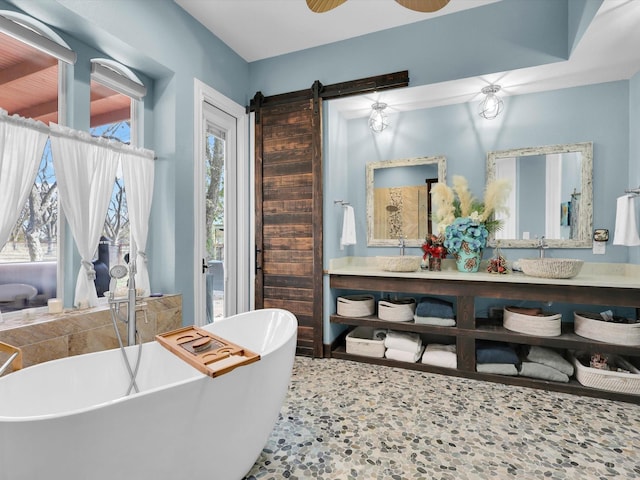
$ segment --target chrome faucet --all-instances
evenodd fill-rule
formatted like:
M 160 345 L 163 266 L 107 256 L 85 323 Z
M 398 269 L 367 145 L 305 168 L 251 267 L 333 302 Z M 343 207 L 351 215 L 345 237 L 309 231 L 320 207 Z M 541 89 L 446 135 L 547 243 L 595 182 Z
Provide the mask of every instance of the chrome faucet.
M 127 345 L 134 345 L 137 343 L 136 338 L 137 329 L 136 310 L 142 307 L 146 318 L 146 303 L 137 303 L 136 298 L 135 276 L 136 270 L 135 262 L 130 260 L 128 269 L 123 265 L 116 265 L 110 269 L 110 275 L 112 279 L 110 286 L 109 299 L 109 303 L 114 314 L 127 325 Z M 115 298 L 116 280 L 124 277 L 129 273 L 127 297 L 123 298 Z M 123 303 L 127 305 L 127 316 L 120 315 L 120 308 Z
M 126 395 L 129 395 L 133 389 L 137 393 L 140 391 L 136 381 L 142 350 L 142 340 L 137 331 L 136 313 L 139 308 L 144 312 L 145 318 L 145 322 L 148 323 L 146 307 L 146 303 L 142 302 L 138 303 L 136 297 L 135 275 L 136 271 L 135 259 L 135 253 L 132 248 L 128 269 L 123 265 L 115 265 L 110 270 L 111 281 L 110 284 L 109 303 L 111 316 L 117 339 L 123 356 L 124 362 L 131 380 Z M 123 321 L 127 326 L 127 345 L 130 347 L 138 343 L 138 353 L 135 365 L 133 367 L 125 351 L 124 345 L 118 329 L 117 320 Z M 129 276 L 127 296 L 122 298 L 115 298 L 115 292 L 117 285 L 117 280 L 125 277 L 128 271 Z M 127 315 L 125 316 L 120 313 L 121 304 L 125 303 L 127 307 Z
M 549 247 L 545 242 L 545 238 L 546 237 L 542 236 L 539 241 L 538 244 L 539 254 L 539 258 L 544 258 L 545 256 L 544 250 L 549 248 Z
M 400 236 L 399 239 L 399 245 L 398 245 L 400 248 L 400 256 L 404 256 L 405 254 L 405 241 L 404 237 Z
M 136 264 L 132 254 L 130 254 L 128 288 L 128 300 L 127 311 L 128 315 L 127 326 L 127 341 L 128 345 L 135 345 L 136 343 L 137 324 L 136 319 L 136 288 L 135 284 Z

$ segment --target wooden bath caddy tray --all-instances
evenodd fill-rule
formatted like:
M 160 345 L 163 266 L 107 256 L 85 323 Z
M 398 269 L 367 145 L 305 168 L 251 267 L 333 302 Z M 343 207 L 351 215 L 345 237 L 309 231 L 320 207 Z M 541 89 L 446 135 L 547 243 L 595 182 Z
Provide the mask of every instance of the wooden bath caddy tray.
M 211 377 L 219 376 L 232 370 L 237 367 L 255 362 L 260 360 L 260 355 L 197 327 L 190 326 L 157 335 L 156 340 L 167 349 L 203 373 Z

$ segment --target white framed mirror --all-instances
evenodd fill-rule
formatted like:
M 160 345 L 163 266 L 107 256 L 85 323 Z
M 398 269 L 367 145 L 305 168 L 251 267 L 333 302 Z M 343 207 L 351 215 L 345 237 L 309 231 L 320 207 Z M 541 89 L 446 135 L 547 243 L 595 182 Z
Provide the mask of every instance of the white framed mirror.
M 367 246 L 398 246 L 402 237 L 406 246 L 421 246 L 428 234 L 432 232 L 431 215 L 431 197 L 429 193 L 432 183 L 446 182 L 446 160 L 444 156 L 429 156 L 367 163 L 366 168 Z
M 486 165 L 487 182 L 500 178 L 508 178 L 512 184 L 512 190 L 507 205 L 510 214 L 503 216 L 503 228 L 490 236 L 488 244 L 494 248 L 499 240 L 500 247 L 515 248 L 536 248 L 543 235 L 546 244 L 552 248 L 592 248 L 593 212 L 592 196 L 593 148 L 592 142 L 579 143 L 543 146 L 488 152 Z

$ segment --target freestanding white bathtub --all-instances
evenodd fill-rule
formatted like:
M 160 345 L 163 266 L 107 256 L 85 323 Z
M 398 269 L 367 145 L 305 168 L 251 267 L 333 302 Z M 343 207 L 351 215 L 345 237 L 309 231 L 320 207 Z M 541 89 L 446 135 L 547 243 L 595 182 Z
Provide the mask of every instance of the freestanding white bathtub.
M 265 309 L 232 316 L 205 327 L 208 331 L 262 355 L 260 360 L 215 378 L 204 375 L 155 342 L 144 344 L 137 381 L 141 393 L 124 396 L 129 384 L 129 378 L 119 349 L 66 358 L 33 366 L 0 378 L 0 480 L 68 480 L 163 479 L 234 480 L 242 478 L 251 468 L 273 429 L 288 388 L 296 347 L 297 321 L 294 315 L 285 310 Z M 133 364 L 138 347 L 127 347 L 127 353 Z

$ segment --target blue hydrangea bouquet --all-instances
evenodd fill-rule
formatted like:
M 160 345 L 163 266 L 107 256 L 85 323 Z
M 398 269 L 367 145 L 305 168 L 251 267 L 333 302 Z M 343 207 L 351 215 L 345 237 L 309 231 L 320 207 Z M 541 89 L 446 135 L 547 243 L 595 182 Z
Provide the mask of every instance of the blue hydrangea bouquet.
M 489 183 L 486 188 L 483 202 L 478 201 L 469 190 L 467 180 L 461 176 L 453 176 L 453 188 L 443 183 L 438 183 L 431 189 L 432 201 L 435 213 L 432 218 L 438 223 L 438 231 L 444 235 L 444 247 L 456 258 L 458 270 L 472 272 L 477 271 L 489 234 L 501 228 L 502 222 L 494 217 L 495 212 L 508 213 L 505 204 L 511 189 L 510 181 L 503 179 L 498 179 Z

